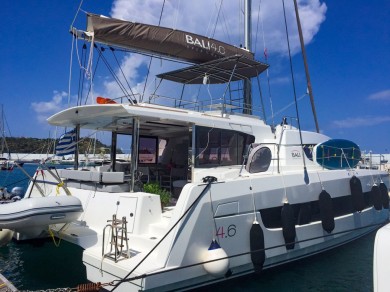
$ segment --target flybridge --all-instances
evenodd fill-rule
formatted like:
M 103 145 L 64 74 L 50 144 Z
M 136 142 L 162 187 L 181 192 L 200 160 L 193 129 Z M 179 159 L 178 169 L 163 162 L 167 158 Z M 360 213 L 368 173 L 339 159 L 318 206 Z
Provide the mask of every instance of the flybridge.
M 77 32 L 77 35 L 106 45 L 165 56 L 193 63 L 198 64 L 230 56 L 241 55 L 248 59 L 253 60 L 254 58 L 252 53 L 244 49 L 236 47 L 220 41 L 195 34 L 173 29 L 110 18 L 94 14 L 87 14 L 87 31 L 82 33 Z

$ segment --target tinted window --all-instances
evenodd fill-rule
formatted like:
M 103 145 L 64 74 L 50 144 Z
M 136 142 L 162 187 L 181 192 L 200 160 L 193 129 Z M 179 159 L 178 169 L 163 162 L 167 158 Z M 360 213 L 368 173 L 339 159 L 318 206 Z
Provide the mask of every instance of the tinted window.
M 209 167 L 221 165 L 242 165 L 245 146 L 251 144 L 254 140 L 253 136 L 234 131 L 204 127 L 196 127 L 195 156 L 195 167 Z

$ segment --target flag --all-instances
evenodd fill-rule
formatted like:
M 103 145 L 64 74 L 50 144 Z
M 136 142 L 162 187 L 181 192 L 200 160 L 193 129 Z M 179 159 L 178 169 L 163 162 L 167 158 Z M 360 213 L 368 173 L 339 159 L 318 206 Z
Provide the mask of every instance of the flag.
M 56 150 L 56 155 L 59 156 L 70 155 L 75 153 L 76 145 L 76 133 L 75 128 L 74 130 L 64 133 L 60 138 L 55 150 Z

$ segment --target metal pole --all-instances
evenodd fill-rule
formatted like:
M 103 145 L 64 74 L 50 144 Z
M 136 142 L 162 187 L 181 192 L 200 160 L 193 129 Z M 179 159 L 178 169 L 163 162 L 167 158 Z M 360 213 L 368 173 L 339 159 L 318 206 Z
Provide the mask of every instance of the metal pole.
M 244 28 L 245 42 L 244 47 L 249 51 L 251 51 L 251 47 L 252 43 L 251 38 L 251 0 L 245 0 L 244 9 Z M 249 79 L 245 79 L 247 80 L 244 80 L 244 107 L 243 112 L 247 114 L 252 114 L 252 105 L 251 82 Z
M 133 125 L 132 141 L 131 162 L 131 180 L 130 191 L 133 192 L 134 190 L 134 185 L 136 177 L 136 173 L 138 166 L 138 153 L 139 133 L 139 125 L 140 123 L 138 118 L 134 117 L 133 120 L 132 127 Z
M 305 70 L 307 81 L 308 90 L 310 98 L 312 110 L 316 128 L 317 133 L 319 133 L 319 127 L 316 112 L 312 90 L 309 72 L 307 61 L 305 48 L 300 21 L 297 2 L 298 1 L 294 0 L 294 4 L 298 29 L 301 47 Z
M 116 170 L 116 157 L 117 139 L 117 133 L 113 131 L 112 133 L 111 142 L 110 156 L 111 162 L 111 166 L 112 170 L 110 171 L 115 172 Z
M 76 128 L 76 144 L 74 158 L 74 168 L 76 171 L 79 167 L 79 150 L 80 132 L 80 125 L 77 125 Z

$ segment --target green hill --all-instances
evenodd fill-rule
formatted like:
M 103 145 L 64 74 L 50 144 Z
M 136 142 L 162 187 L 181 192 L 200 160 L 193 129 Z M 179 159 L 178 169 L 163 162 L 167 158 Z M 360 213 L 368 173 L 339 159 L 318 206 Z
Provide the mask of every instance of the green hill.
M 26 137 L 17 138 L 11 137 L 5 137 L 6 144 L 5 142 L 4 152 L 17 153 L 33 153 L 37 154 L 44 153 L 52 153 L 54 152 L 53 148 L 55 143 L 54 144 L 54 139 L 24 138 Z M 90 154 L 94 153 L 94 149 L 95 140 L 91 138 L 83 138 L 79 145 L 79 153 L 83 154 L 87 153 Z M 110 152 L 109 151 L 110 146 L 106 145 L 102 143 L 98 140 L 96 140 L 95 152 L 97 153 L 100 152 L 100 149 L 105 148 L 106 152 Z M 117 148 L 117 154 L 122 154 L 121 150 Z

